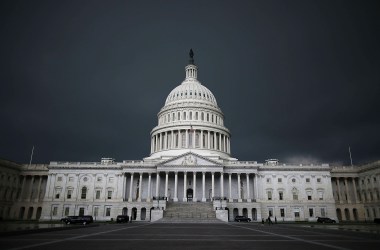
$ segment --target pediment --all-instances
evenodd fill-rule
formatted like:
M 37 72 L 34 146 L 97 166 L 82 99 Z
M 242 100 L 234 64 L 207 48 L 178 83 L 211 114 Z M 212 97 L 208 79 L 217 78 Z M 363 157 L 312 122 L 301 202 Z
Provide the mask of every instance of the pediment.
M 221 164 L 215 161 L 191 152 L 178 156 L 173 158 L 159 164 L 161 166 L 221 166 Z

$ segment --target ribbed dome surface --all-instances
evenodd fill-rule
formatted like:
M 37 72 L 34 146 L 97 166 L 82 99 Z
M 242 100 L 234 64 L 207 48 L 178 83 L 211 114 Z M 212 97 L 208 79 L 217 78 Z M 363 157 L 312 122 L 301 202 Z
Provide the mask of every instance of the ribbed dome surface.
M 213 105 L 217 107 L 217 103 L 215 98 L 211 91 L 200 83 L 199 81 L 186 79 L 183 83 L 172 90 L 168 96 L 166 100 L 165 105 L 178 101 L 197 101 L 208 102 Z

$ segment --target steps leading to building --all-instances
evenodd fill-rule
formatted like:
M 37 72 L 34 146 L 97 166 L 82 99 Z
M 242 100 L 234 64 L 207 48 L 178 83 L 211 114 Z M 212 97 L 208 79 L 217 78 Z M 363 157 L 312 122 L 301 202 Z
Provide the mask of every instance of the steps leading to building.
M 171 223 L 175 222 L 204 223 L 219 223 L 223 222 L 216 218 L 216 215 L 212 203 L 200 202 L 172 202 L 168 203 L 165 211 L 164 212 L 164 217 L 159 222 L 167 222 Z

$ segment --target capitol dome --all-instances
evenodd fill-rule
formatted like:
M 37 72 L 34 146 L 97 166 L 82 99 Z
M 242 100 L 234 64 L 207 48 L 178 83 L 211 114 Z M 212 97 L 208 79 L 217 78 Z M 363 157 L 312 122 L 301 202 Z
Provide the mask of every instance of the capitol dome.
M 194 64 L 193 53 L 191 49 L 189 63 L 185 68 L 186 75 L 183 82 L 172 90 L 167 97 L 164 105 L 158 113 L 158 124 L 151 132 L 151 155 L 145 159 L 168 159 L 186 153 L 190 151 L 209 158 L 216 159 L 230 159 L 230 132 L 224 125 L 224 115 L 218 105 L 215 97 L 209 89 L 203 85 L 197 79 L 197 66 Z

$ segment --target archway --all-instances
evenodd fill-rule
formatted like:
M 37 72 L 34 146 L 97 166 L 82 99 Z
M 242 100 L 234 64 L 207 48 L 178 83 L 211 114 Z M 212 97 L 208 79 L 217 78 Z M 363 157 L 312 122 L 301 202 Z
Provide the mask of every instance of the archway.
M 237 215 L 238 217 L 238 208 L 234 208 L 233 211 L 233 218 L 234 220 Z
M 137 216 L 137 208 L 135 207 L 133 208 L 132 209 L 131 220 L 136 220 Z
M 227 217 L 229 221 L 230 219 L 230 212 L 228 208 L 226 207 L 225 206 L 225 210 L 227 210 Z
M 21 219 L 22 220 L 24 216 L 25 211 L 25 207 L 21 207 L 19 213 L 19 219 Z
M 356 208 L 354 208 L 353 211 L 354 220 L 357 221 L 358 221 L 359 217 L 358 219 L 358 212 Z
M 337 216 L 339 221 L 342 221 L 342 216 L 341 209 L 339 208 L 336 209 Z
M 145 207 L 141 209 L 141 220 L 145 220 L 146 218 L 146 208 Z
M 32 219 L 32 217 L 34 209 L 33 207 L 29 207 L 27 217 L 28 220 Z
M 40 219 L 42 211 L 42 207 L 38 207 L 37 209 L 36 218 L 38 221 Z
M 345 210 L 344 208 L 345 216 L 345 217 L 347 221 L 351 220 L 350 217 L 349 209 L 347 207 Z
M 188 188 L 186 194 L 187 200 L 188 201 L 192 201 L 193 199 L 193 189 L 189 188 L 189 190 Z
M 122 215 L 128 215 L 128 208 L 126 207 L 125 206 L 122 210 Z
M 257 213 L 256 208 L 252 208 L 252 219 L 253 221 L 257 221 Z
M 248 212 L 247 208 L 243 208 L 243 212 L 242 210 L 243 214 L 243 216 L 249 217 L 248 216 Z

